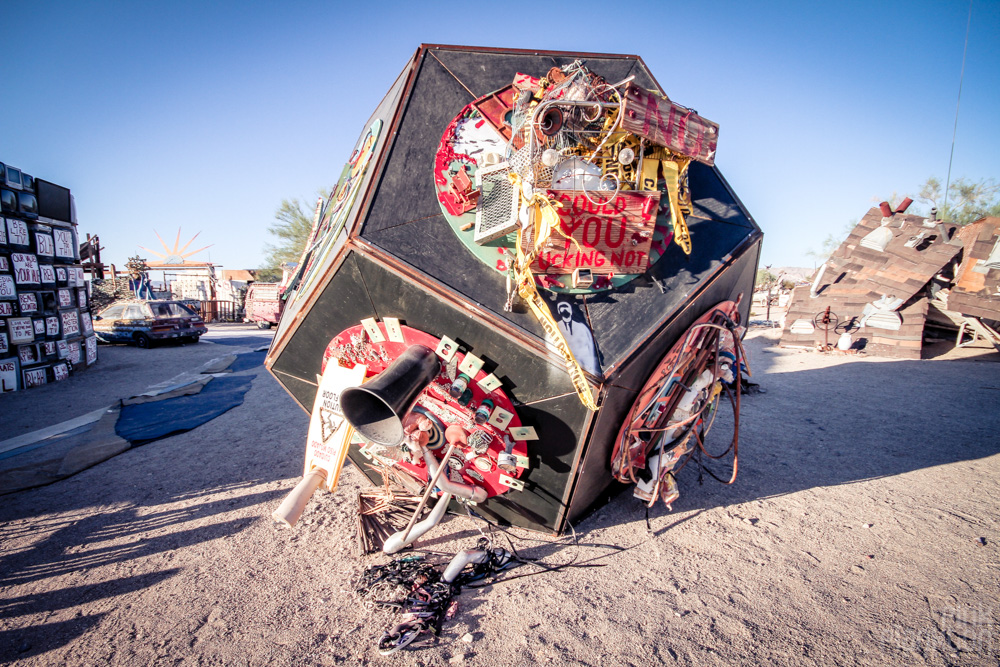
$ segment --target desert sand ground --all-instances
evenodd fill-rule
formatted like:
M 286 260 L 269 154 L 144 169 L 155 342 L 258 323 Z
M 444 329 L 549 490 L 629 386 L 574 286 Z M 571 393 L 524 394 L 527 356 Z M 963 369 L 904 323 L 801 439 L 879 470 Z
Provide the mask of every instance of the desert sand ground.
M 317 494 L 296 529 L 277 529 L 269 514 L 300 477 L 307 416 L 261 367 L 243 405 L 190 432 L 134 449 L 53 485 L 0 497 L 0 660 L 24 665 L 175 664 L 324 665 L 328 664 L 469 665 L 555 664 L 996 665 L 1000 660 L 1000 369 L 994 352 L 960 360 L 900 361 L 829 355 L 776 348 L 776 330 L 754 330 L 747 339 L 756 380 L 767 392 L 743 398 L 739 476 L 733 487 L 698 479 L 693 465 L 680 474 L 681 497 L 671 512 L 661 505 L 650 511 L 648 532 L 643 505 L 625 493 L 576 526 L 577 542 L 512 529 L 520 554 L 554 565 L 571 561 L 595 565 L 499 581 L 489 587 L 462 592 L 459 611 L 435 645 L 382 658 L 373 647 L 392 617 L 364 606 L 351 591 L 358 573 L 384 557 L 354 555 L 356 490 L 368 483 L 354 467 L 347 468 L 336 494 Z M 470 518 L 453 515 L 418 544 L 441 555 L 472 547 L 480 533 Z M 25 415 L 12 416 L 6 396 L 0 398 L 4 422 L 22 427 Z M 44 401 L 23 402 L 17 408 L 47 414 Z M 67 397 L 50 391 L 45 400 L 62 407 Z M 116 355 L 102 347 L 102 364 L 114 365 Z M 524 565 L 507 576 L 539 571 Z M 725 422 L 713 431 L 725 440 Z

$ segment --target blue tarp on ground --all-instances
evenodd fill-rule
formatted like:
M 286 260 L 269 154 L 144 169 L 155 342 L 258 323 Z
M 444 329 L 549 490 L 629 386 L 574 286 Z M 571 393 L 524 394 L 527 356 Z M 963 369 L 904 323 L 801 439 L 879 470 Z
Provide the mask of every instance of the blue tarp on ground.
M 264 335 L 265 336 L 250 335 L 240 336 L 235 334 L 230 336 L 216 338 L 214 337 L 210 339 L 213 344 L 231 346 L 239 346 L 255 348 L 264 345 L 269 345 L 271 342 L 271 337 Z
M 262 365 L 267 353 L 266 349 L 260 351 L 238 354 L 236 360 L 231 364 L 227 370 L 236 373 L 252 369 Z
M 198 394 L 136 405 L 123 406 L 115 428 L 117 435 L 135 445 L 140 445 L 165 437 L 193 429 L 241 404 L 252 383 L 253 375 L 216 377 Z

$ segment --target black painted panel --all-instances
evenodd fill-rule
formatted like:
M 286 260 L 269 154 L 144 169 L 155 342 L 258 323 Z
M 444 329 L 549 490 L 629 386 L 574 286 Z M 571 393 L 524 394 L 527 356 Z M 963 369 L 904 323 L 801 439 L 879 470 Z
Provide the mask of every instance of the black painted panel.
M 375 315 L 356 264 L 356 256 L 349 252 L 340 267 L 330 279 L 315 305 L 309 310 L 298 324 L 281 353 L 275 359 L 271 367 L 273 371 L 278 371 L 310 381 L 315 381 L 315 376 L 321 373 L 323 353 L 332 338 L 346 328 L 358 324 L 361 320 Z M 316 387 L 312 385 L 310 390 L 300 387 L 294 389 L 293 395 L 310 410 L 315 397 Z M 277 379 L 285 385 L 285 375 L 276 375 Z
M 299 378 L 278 372 L 274 375 L 278 381 L 291 395 L 298 404 L 307 414 L 311 414 L 317 388 L 314 382 L 307 382 Z M 303 438 L 307 435 L 303 433 Z
M 760 234 L 755 229 L 709 220 L 690 218 L 689 223 L 692 245 L 692 254 L 686 257 L 676 244 L 671 244 L 664 255 L 643 277 L 612 293 L 595 295 L 587 300 L 593 331 L 601 352 L 605 369 L 624 360 L 666 319 L 687 301 L 704 279 L 718 271 L 722 264 L 722 258 L 734 251 L 751 234 Z
M 611 475 L 610 460 L 615 440 L 636 396 L 666 353 L 695 320 L 721 301 L 734 300 L 740 292 L 744 292 L 744 303 L 748 309 L 757 262 L 759 243 L 745 251 L 691 302 L 659 331 L 657 335 L 642 348 L 637 356 L 626 364 L 607 385 L 607 393 L 586 448 L 571 502 L 570 520 L 574 521 L 606 502 L 608 487 L 617 487 Z
M 462 294 L 466 300 L 514 324 L 529 334 L 540 339 L 544 337 L 544 333 L 537 320 L 519 300 L 513 312 L 504 312 L 503 307 L 507 298 L 505 277 L 486 265 L 470 252 L 455 236 L 442 215 L 398 227 L 390 228 L 370 234 L 368 240 L 388 253 L 404 259 L 410 265 L 428 270 L 433 280 Z
M 497 373 L 509 395 L 518 402 L 517 411 L 523 423 L 535 427 L 540 439 L 529 443 L 530 471 L 525 477 L 526 489 L 517 493 L 517 502 L 493 503 L 489 500 L 482 508 L 509 522 L 537 529 L 546 528 L 554 530 L 562 499 L 571 480 L 571 470 L 588 413 L 579 400 L 563 367 L 534 355 L 513 342 L 504 334 L 470 317 L 456 306 L 435 297 L 368 258 L 356 254 L 357 264 L 378 318 L 398 317 L 404 324 L 438 337 L 447 335 L 487 362 L 486 369 Z
M 398 317 L 407 325 L 438 337 L 448 336 L 462 344 L 470 351 L 496 365 L 498 376 L 505 380 L 505 386 L 511 395 L 519 401 L 525 403 L 575 392 L 563 365 L 539 357 L 511 341 L 507 335 L 469 317 L 454 304 L 447 303 L 391 272 L 370 259 L 358 256 L 358 265 L 379 318 Z
M 635 73 L 636 84 L 649 88 L 655 88 L 651 78 L 635 59 L 625 56 L 597 58 L 581 58 L 574 54 L 564 53 L 533 55 L 529 53 L 501 53 L 486 51 L 472 51 L 441 49 L 435 49 L 430 52 L 438 58 L 457 79 L 474 94 L 477 98 L 510 85 L 516 72 L 542 78 L 552 66 L 563 67 L 580 58 L 587 67 L 610 83 L 616 83 Z
M 712 219 L 751 229 L 755 227 L 745 212 L 727 189 L 721 176 L 717 169 L 698 162 L 692 162 L 688 170 L 690 190 L 692 195 L 692 216 Z
M 450 74 L 433 58 L 425 56 L 421 65 L 390 151 L 387 163 L 373 198 L 370 210 L 360 232 L 363 239 L 379 231 L 442 213 L 434 185 L 433 167 L 439 142 L 448 124 L 472 98 Z

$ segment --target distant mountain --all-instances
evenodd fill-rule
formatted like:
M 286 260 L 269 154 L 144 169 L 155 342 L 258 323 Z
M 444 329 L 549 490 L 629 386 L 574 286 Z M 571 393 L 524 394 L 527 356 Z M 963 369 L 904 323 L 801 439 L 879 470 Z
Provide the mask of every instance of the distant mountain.
M 816 270 L 808 267 L 771 267 L 770 272 L 776 276 L 784 274 L 784 279 L 799 281 L 806 281 L 812 278 Z

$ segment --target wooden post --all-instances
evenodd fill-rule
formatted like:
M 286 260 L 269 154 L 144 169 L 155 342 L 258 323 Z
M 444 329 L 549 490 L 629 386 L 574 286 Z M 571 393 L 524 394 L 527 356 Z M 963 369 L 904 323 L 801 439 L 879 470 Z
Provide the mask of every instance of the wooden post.
M 104 280 L 104 266 L 101 260 L 100 251 L 101 250 L 99 236 L 95 235 L 93 238 L 92 255 L 96 263 L 95 270 L 92 274 L 96 273 L 96 277 L 101 280 Z
M 766 306 L 766 314 L 765 319 L 770 321 L 771 295 L 773 286 L 772 281 L 768 280 L 768 284 L 766 298 L 767 305 Z M 766 265 L 765 270 L 769 276 L 770 272 L 771 265 Z

